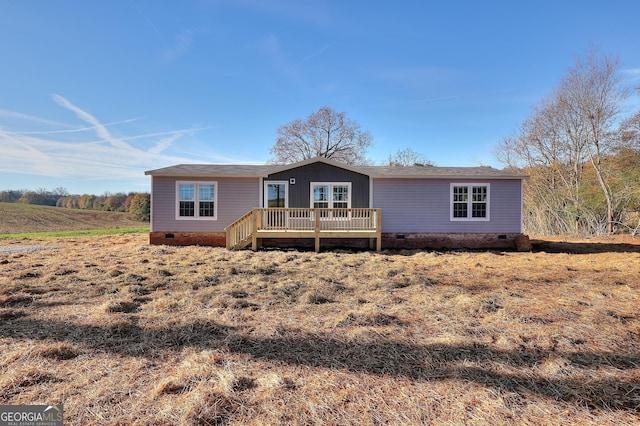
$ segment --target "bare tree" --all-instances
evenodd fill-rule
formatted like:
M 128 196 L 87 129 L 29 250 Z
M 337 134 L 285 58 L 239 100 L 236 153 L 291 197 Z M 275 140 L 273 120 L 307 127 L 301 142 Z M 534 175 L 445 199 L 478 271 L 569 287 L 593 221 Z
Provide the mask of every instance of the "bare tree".
M 504 140 L 497 148 L 498 159 L 509 167 L 526 168 L 536 175 L 529 185 L 541 182 L 548 187 L 546 195 L 543 187 L 532 192 L 540 196 L 532 200 L 532 211 L 546 205 L 553 210 L 553 216 L 561 219 L 556 226 L 549 226 L 554 231 L 563 231 L 573 222 L 575 232 L 583 225 L 593 231 L 599 232 L 593 209 L 585 209 L 582 198 L 585 168 L 590 165 L 606 204 L 606 232 L 612 232 L 615 219 L 615 195 L 612 189 L 605 159 L 613 154 L 621 139 L 617 126 L 622 107 L 630 92 L 623 85 L 618 73 L 618 59 L 606 56 L 602 57 L 591 51 L 583 58 L 578 58 L 552 94 L 540 104 L 522 126 L 518 135 Z
M 620 144 L 620 148 L 629 148 L 640 152 L 640 112 L 637 112 L 625 120 L 623 122 L 620 126 L 620 132 L 619 136 Z
M 391 155 L 391 153 L 388 158 L 388 166 L 434 166 L 434 163 L 429 160 L 425 155 L 417 152 L 410 148 L 407 148 L 402 150 L 398 150 L 395 154 Z
M 593 167 L 597 179 L 607 204 L 607 230 L 610 234 L 613 230 L 614 215 L 613 206 L 614 202 L 613 195 L 608 179 L 603 162 L 604 157 L 612 153 L 616 143 L 616 125 L 620 115 L 622 106 L 630 94 L 629 89 L 622 86 L 622 81 L 618 73 L 619 59 L 610 57 L 599 57 L 593 50 L 583 59 L 577 59 L 575 65 L 569 69 L 567 76 L 561 81 L 558 98 L 562 119 L 567 123 L 568 137 L 577 142 L 584 144 L 589 161 Z
M 329 158 L 349 164 L 367 164 L 366 152 L 373 142 L 372 137 L 368 131 L 362 131 L 358 123 L 346 117 L 344 112 L 339 113 L 329 107 L 323 107 L 305 119 L 297 119 L 277 129 L 278 138 L 269 152 L 273 155 L 269 163 L 280 164 L 288 164 L 316 157 Z
M 525 170 L 532 178 L 525 183 L 524 206 L 528 213 L 524 218 L 527 231 L 542 234 L 560 234 L 577 232 L 580 226 L 579 218 L 584 216 L 581 208 L 580 189 L 585 158 L 583 144 L 570 140 L 564 131 L 565 125 L 560 119 L 555 97 L 550 97 L 542 100 L 534 110 L 532 116 L 523 123 L 518 134 L 503 139 L 496 149 L 497 158 L 508 168 Z

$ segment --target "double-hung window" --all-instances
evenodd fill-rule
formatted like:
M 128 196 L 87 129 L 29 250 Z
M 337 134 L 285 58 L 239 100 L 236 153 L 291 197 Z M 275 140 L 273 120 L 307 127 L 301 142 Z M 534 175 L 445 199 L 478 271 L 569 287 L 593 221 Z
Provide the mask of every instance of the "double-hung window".
M 329 195 L 330 193 L 330 189 L 329 185 L 321 184 L 312 184 L 312 208 L 330 208 L 330 199 Z
M 332 192 L 333 208 L 350 208 L 350 196 L 349 198 L 350 186 L 348 185 L 341 184 L 337 185 L 332 185 Z
M 462 183 L 452 183 L 450 187 L 451 194 L 450 203 L 450 220 L 455 221 L 487 221 L 490 219 L 489 210 L 490 183 L 476 183 L 472 184 Z
M 351 182 L 341 183 L 321 183 L 311 182 L 311 208 L 342 208 L 346 209 L 351 207 Z
M 217 220 L 217 182 L 190 182 L 178 181 L 176 184 L 176 219 L 181 220 L 195 220 L 199 219 L 206 220 Z

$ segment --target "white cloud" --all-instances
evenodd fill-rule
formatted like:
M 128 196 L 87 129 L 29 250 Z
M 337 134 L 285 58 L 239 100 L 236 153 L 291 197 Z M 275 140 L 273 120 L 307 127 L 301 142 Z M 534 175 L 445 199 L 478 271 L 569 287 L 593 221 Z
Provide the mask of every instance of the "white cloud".
M 104 125 L 103 125 L 92 115 L 76 106 L 60 95 L 53 94 L 52 96 L 53 100 L 61 106 L 75 113 L 77 117 L 89 124 L 91 124 L 100 138 L 111 144 L 115 147 L 123 149 L 132 149 L 126 142 L 112 136 Z
M 118 137 L 113 136 L 108 127 L 131 122 L 139 119 L 127 119 L 104 124 L 98 118 L 75 105 L 60 95 L 53 95 L 52 99 L 60 106 L 74 113 L 81 121 L 90 125 L 60 130 L 52 127 L 60 127 L 60 123 L 45 119 L 5 110 L 0 110 L 0 145 L 2 149 L 2 160 L 0 164 L 0 173 L 23 174 L 60 178 L 103 179 L 140 178 L 144 170 L 160 167 L 169 164 L 194 162 L 190 158 L 163 154 L 175 141 L 204 128 L 157 132 Z M 38 125 L 47 124 L 51 129 L 39 130 L 24 130 L 25 122 L 32 122 Z
M 88 127 L 84 127 L 61 130 L 34 131 L 30 131 L 18 132 L 23 135 L 30 134 L 36 134 L 45 135 L 67 133 L 78 133 L 90 130 L 95 130 L 98 128 L 95 126 Z M 110 126 L 112 125 L 129 123 L 140 120 L 142 118 L 133 118 L 131 119 L 121 120 L 113 122 L 104 123 L 103 126 Z
M 75 124 L 65 125 L 48 119 L 0 109 L 0 185 L 18 187 L 32 185 L 45 188 L 51 181 L 55 187 L 64 181 L 73 182 L 79 185 L 89 181 L 112 188 L 126 182 L 127 186 L 148 185 L 148 177 L 144 176 L 144 171 L 179 163 L 210 162 L 235 163 L 248 161 L 228 157 L 212 152 L 209 142 L 204 143 L 196 138 L 199 132 L 213 127 L 198 127 L 157 132 L 132 133 L 125 124 L 140 120 L 140 118 L 131 118 L 105 123 L 101 122 L 99 118 L 78 107 L 62 96 L 55 94 L 52 98 L 56 104 L 73 113 Z M 89 189 L 75 190 L 80 192 L 93 190 Z M 189 143 L 183 142 L 186 137 Z
M 171 146 L 172 143 L 180 138 L 185 135 L 186 131 L 175 131 L 177 132 L 172 132 L 169 136 L 162 139 L 153 147 L 149 149 L 149 153 L 154 154 L 159 154 Z
M 54 121 L 41 118 L 25 114 L 7 110 L 0 109 L 0 118 L 5 117 L 3 118 L 16 119 L 22 121 L 30 122 L 47 125 L 63 127 L 69 128 L 71 126 Z
M 0 164 L 0 172 L 22 174 L 39 175 L 53 177 L 80 177 L 107 178 L 140 177 L 141 169 L 153 168 L 156 163 L 185 162 L 183 158 L 175 158 L 148 153 L 140 150 L 130 149 L 123 150 L 112 146 L 93 142 L 73 142 L 48 139 L 26 135 L 14 134 L 4 131 L 0 131 L 0 143 L 3 147 L 3 160 Z

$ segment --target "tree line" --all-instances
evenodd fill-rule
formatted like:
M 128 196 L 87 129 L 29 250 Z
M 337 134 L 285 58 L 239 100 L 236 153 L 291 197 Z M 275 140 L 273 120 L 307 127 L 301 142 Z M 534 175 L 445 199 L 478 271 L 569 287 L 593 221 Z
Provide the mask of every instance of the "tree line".
M 125 212 L 140 220 L 149 221 L 150 217 L 150 194 L 133 192 L 125 193 L 120 192 L 116 193 L 106 193 L 102 195 L 82 194 L 84 195 L 70 195 L 65 188 L 57 188 L 53 190 L 39 189 L 35 191 L 23 189 L 24 190 L 8 190 L 0 191 L 0 202 L 17 203 L 60 207 L 74 209 L 121 212 Z
M 599 55 L 595 50 L 582 57 L 577 58 L 552 93 L 540 101 L 514 135 L 505 138 L 496 149 L 497 156 L 504 166 L 531 175 L 524 185 L 524 227 L 527 232 L 544 235 L 572 234 L 595 235 L 629 231 L 635 235 L 640 231 L 640 112 L 628 111 L 629 100 L 633 92 L 623 77 L 617 57 Z

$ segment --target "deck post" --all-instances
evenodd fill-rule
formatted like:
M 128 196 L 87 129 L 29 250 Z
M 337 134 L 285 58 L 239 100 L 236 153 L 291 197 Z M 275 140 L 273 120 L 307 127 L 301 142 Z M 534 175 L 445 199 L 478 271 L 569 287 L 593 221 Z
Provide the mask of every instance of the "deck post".
M 381 247 L 382 243 L 381 238 L 382 220 L 381 215 L 381 209 L 377 209 L 375 210 L 376 220 L 376 235 L 377 233 L 376 242 L 376 251 L 379 252 L 381 251 Z
M 314 231 L 315 229 L 315 252 L 319 252 L 320 250 L 320 232 L 321 228 L 320 213 L 319 209 L 315 208 L 314 207 L 315 226 Z
M 253 209 L 252 212 L 252 234 L 251 232 L 252 238 L 252 250 L 255 251 L 257 250 L 257 238 L 258 222 L 258 218 L 257 209 Z

